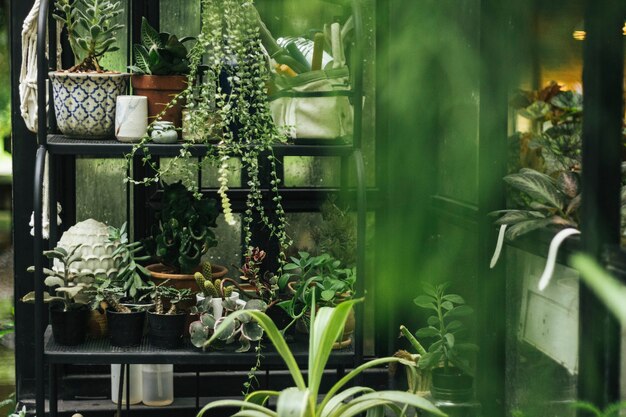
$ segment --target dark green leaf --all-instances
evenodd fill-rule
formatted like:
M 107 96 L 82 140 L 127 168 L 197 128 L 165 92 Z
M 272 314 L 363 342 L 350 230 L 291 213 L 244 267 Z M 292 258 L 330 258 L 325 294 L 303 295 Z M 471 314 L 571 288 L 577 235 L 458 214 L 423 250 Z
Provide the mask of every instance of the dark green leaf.
M 444 317 L 449 318 L 457 317 L 461 317 L 469 315 L 473 313 L 473 308 L 469 306 L 465 305 L 461 305 L 461 306 L 456 307 L 449 311 L 444 314 Z
M 142 16 L 141 29 L 141 42 L 144 47 L 148 50 L 155 48 L 160 48 L 164 45 L 161 40 L 158 32 L 151 26 L 146 18 Z
M 456 294 L 447 294 L 442 297 L 443 300 L 449 301 L 455 304 L 464 304 L 465 302 L 465 300 L 460 295 Z
M 535 200 L 541 203 L 545 203 L 555 208 L 562 208 L 563 202 L 560 194 L 556 187 L 554 179 L 537 171 L 528 168 L 524 168 L 518 173 L 508 175 L 504 177 L 505 182 L 516 189 L 528 195 Z
M 445 339 L 449 349 L 451 349 L 454 347 L 455 339 L 454 334 L 450 333 L 446 333 L 444 336 Z
M 437 336 L 439 333 L 437 329 L 433 327 L 426 327 L 418 330 L 415 334 L 416 338 L 432 337 Z
M 434 306 L 434 302 L 436 301 L 433 297 L 426 295 L 420 295 L 413 300 L 416 305 L 423 308 L 431 308 Z

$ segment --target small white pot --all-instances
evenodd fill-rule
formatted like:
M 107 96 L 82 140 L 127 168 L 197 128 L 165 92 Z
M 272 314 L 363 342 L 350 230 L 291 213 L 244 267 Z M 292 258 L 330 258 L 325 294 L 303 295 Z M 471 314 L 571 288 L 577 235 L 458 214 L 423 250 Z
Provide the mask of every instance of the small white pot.
M 147 131 L 148 104 L 147 97 L 141 96 L 121 95 L 117 97 L 116 106 L 115 129 L 115 135 L 118 140 L 122 142 L 135 142 L 140 140 L 146 135 Z

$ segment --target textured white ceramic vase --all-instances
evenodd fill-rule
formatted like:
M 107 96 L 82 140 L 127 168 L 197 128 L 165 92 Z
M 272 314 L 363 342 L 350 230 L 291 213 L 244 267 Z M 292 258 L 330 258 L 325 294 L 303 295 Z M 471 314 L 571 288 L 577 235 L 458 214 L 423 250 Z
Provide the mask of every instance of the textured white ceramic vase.
M 93 219 L 87 219 L 69 228 L 62 236 L 57 245 L 64 248 L 69 252 L 78 245 L 81 245 L 77 252 L 81 255 L 82 261 L 73 263 L 70 268 L 70 272 L 76 273 L 78 272 L 91 274 L 94 276 L 113 278 L 117 275 L 121 255 L 114 257 L 113 253 L 119 244 L 119 242 L 110 242 L 108 235 L 108 226 Z M 54 268 L 58 270 L 63 270 L 63 266 L 59 261 L 55 259 Z
M 115 123 L 115 135 L 117 139 L 122 142 L 136 142 L 146 135 L 147 129 L 148 106 L 147 97 L 143 96 L 121 95 L 117 97 Z

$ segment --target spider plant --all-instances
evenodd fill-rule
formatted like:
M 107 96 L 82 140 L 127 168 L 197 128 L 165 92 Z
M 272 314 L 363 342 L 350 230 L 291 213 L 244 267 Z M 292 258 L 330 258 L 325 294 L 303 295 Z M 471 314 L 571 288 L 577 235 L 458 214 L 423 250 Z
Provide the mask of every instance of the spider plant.
M 232 417 L 285 417 L 289 416 L 310 417 L 350 417 L 364 413 L 368 416 L 383 416 L 386 410 L 396 416 L 403 416 L 409 406 L 419 408 L 438 416 L 446 416 L 430 402 L 415 394 L 402 391 L 377 391 L 369 387 L 355 386 L 342 391 L 343 387 L 355 377 L 365 370 L 376 366 L 399 362 L 411 367 L 416 365 L 399 358 L 390 357 L 375 359 L 359 366 L 338 381 L 319 401 L 318 396 L 325 367 L 330 355 L 333 344 L 342 332 L 347 317 L 354 304 L 363 300 L 350 300 L 333 307 L 321 307 L 317 312 L 312 309 L 308 365 L 308 381 L 306 381 L 292 353 L 277 327 L 267 315 L 258 311 L 237 311 L 230 314 L 216 331 L 212 338 L 207 341 L 207 345 L 218 339 L 222 331 L 232 325 L 233 321 L 243 315 L 252 316 L 265 331 L 284 361 L 295 385 L 281 391 L 259 390 L 247 395 L 243 400 L 219 400 L 207 404 L 197 416 L 201 417 L 205 412 L 221 407 L 241 408 Z M 276 398 L 276 412 L 267 407 L 268 398 Z

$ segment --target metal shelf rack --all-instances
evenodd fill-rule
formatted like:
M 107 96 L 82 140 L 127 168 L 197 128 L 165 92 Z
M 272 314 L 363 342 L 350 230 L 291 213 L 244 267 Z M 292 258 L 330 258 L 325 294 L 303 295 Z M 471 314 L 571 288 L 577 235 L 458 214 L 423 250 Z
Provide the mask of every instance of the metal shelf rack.
M 51 417 L 57 415 L 57 378 L 58 366 L 65 364 L 162 363 L 211 365 L 217 370 L 233 365 L 252 365 L 257 361 L 254 353 L 237 353 L 229 351 L 202 352 L 187 344 L 179 350 L 161 350 L 150 347 L 145 340 L 140 347 L 132 349 L 111 348 L 107 340 L 89 340 L 82 345 L 75 347 L 58 346 L 52 339 L 50 329 L 45 326 L 47 310 L 43 303 L 44 285 L 42 275 L 44 260 L 41 254 L 45 246 L 42 231 L 43 188 L 46 156 L 49 164 L 49 181 L 50 219 L 56 219 L 56 196 L 59 185 L 53 173 L 58 158 L 84 156 L 115 158 L 122 158 L 132 150 L 133 145 L 112 140 L 93 140 L 68 137 L 49 131 L 48 119 L 54 131 L 54 114 L 47 114 L 46 94 L 38 94 L 38 146 L 35 165 L 34 198 L 34 258 L 35 271 L 34 285 L 36 294 L 35 311 L 35 393 L 36 415 L 44 416 L 46 411 L 45 370 L 49 365 L 49 409 Z M 273 147 L 274 154 L 281 156 L 331 156 L 340 157 L 342 162 L 342 177 L 347 173 L 345 167 L 350 159 L 354 160 L 356 185 L 355 192 L 357 215 L 357 294 L 364 294 L 365 282 L 364 268 L 365 262 L 366 189 L 365 180 L 365 168 L 361 146 L 361 106 L 354 106 L 354 124 L 351 144 L 338 141 L 308 139 L 298 140 L 298 144 L 280 144 Z M 55 25 L 50 23 L 50 0 L 41 0 L 38 24 L 37 62 L 39 75 L 37 80 L 38 92 L 46 91 L 47 71 L 56 69 L 49 66 L 46 56 L 46 39 L 55 39 Z M 332 354 L 328 364 L 340 372 L 361 362 L 363 354 L 363 321 L 362 306 L 357 306 L 357 324 L 353 345 Z M 362 103 L 362 69 L 360 48 L 357 41 L 353 50 L 352 87 L 351 95 L 352 103 Z M 168 145 L 148 144 L 151 155 L 162 157 L 178 155 L 182 144 Z M 264 366 L 275 369 L 280 368 L 283 363 L 277 353 L 268 348 L 264 353 Z M 359 1 L 352 1 L 352 11 L 355 22 L 356 40 L 360 39 L 363 32 Z M 189 149 L 194 157 L 201 157 L 215 149 L 215 143 L 191 145 Z M 292 346 L 297 362 L 305 365 L 308 357 L 307 344 L 297 343 Z M 50 231 L 50 242 L 56 242 L 58 233 L 57 226 L 53 224 Z M 55 46 L 51 43 L 49 52 L 51 57 L 56 55 Z M 304 190 L 292 190 L 301 198 Z M 197 392 L 196 406 L 202 393 Z M 310 190 L 312 196 L 316 190 Z

